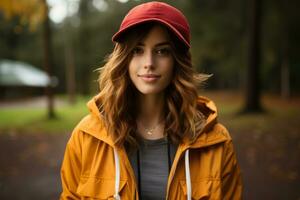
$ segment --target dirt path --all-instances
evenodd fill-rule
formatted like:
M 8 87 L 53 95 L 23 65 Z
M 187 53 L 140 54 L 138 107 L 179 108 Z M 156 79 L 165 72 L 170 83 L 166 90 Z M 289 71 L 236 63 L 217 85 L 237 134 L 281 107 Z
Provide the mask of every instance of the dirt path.
M 14 100 L 0 101 L 0 108 L 22 108 L 26 107 L 35 108 L 47 108 L 47 100 L 46 96 L 40 96 L 36 97 L 26 98 Z M 67 102 L 61 99 L 57 98 L 54 99 L 55 106 L 62 106 L 67 104 Z
M 299 131 L 291 133 L 276 131 L 265 133 L 258 131 L 244 129 L 239 131 L 239 134 L 234 134 L 233 137 L 234 142 L 237 153 L 239 163 L 242 171 L 244 186 L 244 196 L 246 200 L 300 200 L 300 136 Z M 273 129 L 277 129 L 275 125 Z
M 65 144 L 68 138 L 67 134 L 55 135 L 36 134 L 30 135 L 12 135 L 0 134 L 0 193 L 0 199 L 5 200 L 28 200 L 40 199 L 47 200 L 57 200 L 59 196 L 61 186 L 59 172 L 64 150 Z

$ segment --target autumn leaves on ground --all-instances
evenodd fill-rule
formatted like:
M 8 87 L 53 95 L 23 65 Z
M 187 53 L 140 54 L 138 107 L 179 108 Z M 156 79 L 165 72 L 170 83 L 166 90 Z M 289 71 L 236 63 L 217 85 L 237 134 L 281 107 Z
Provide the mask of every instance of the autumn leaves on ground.
M 223 123 L 229 130 L 233 138 L 235 147 L 242 172 L 244 185 L 244 199 L 248 200 L 279 199 L 289 199 L 296 200 L 300 199 L 299 185 L 300 181 L 300 99 L 298 98 L 293 98 L 289 100 L 282 100 L 277 97 L 271 96 L 264 96 L 262 100 L 265 109 L 265 113 L 261 114 L 255 114 L 241 115 L 237 114 L 242 104 L 242 100 L 239 94 L 228 92 L 210 92 L 204 94 L 216 102 L 220 114 L 219 121 Z M 40 199 L 51 200 L 58 199 L 60 191 L 60 182 L 59 171 L 66 142 L 69 136 L 71 130 L 67 130 L 54 133 L 48 130 L 44 132 L 40 129 L 31 129 L 36 131 L 30 132 L 30 126 L 38 125 L 42 121 L 34 119 L 29 123 L 13 129 L 0 123 L 0 199 Z M 0 104 L 0 117 L 4 118 L 8 109 L 14 110 L 14 105 Z M 52 124 L 59 127 L 59 123 L 64 124 L 64 118 L 59 118 Z M 81 113 L 76 115 L 79 118 L 88 112 L 86 108 Z M 57 109 L 64 109 L 65 104 L 61 104 Z M 85 101 L 76 106 L 85 107 Z M 27 126 L 24 132 L 22 130 L 22 126 Z M 16 108 L 20 104 L 15 104 Z M 15 119 L 11 119 L 12 124 Z

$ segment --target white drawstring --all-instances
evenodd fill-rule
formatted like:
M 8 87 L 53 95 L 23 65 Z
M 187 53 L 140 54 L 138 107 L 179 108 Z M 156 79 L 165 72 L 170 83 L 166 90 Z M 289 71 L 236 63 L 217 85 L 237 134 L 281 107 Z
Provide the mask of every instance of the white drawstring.
M 114 153 L 115 165 L 115 190 L 114 199 L 117 200 L 121 200 L 119 193 L 120 177 L 120 166 L 118 154 L 116 149 L 114 149 Z
M 187 149 L 185 153 L 185 172 L 186 178 L 187 194 L 187 200 L 191 200 L 191 181 L 190 174 L 189 159 L 189 149 Z

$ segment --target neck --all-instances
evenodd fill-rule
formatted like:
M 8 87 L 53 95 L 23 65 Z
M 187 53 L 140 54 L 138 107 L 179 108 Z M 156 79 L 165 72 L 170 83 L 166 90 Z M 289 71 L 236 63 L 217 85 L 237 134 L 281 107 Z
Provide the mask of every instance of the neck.
M 147 139 L 155 139 L 163 137 L 163 132 L 164 128 L 163 125 L 162 120 L 164 120 L 164 116 L 165 96 L 162 94 L 145 95 L 141 94 L 138 97 L 138 112 L 137 116 L 138 130 L 140 132 L 141 136 Z M 153 135 L 147 135 L 144 129 L 147 128 L 152 128 L 159 124 L 160 123 L 161 123 L 159 127 L 153 132 Z

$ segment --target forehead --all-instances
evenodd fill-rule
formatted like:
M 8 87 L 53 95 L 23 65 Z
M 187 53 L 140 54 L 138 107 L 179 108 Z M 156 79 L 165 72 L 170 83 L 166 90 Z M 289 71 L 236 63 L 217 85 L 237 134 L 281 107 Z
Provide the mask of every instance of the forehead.
M 170 37 L 168 32 L 165 27 L 162 26 L 162 25 L 156 24 L 158 25 L 154 25 L 147 34 L 145 38 L 140 41 L 144 44 L 153 44 L 155 45 L 157 43 L 168 42 L 170 41 Z

